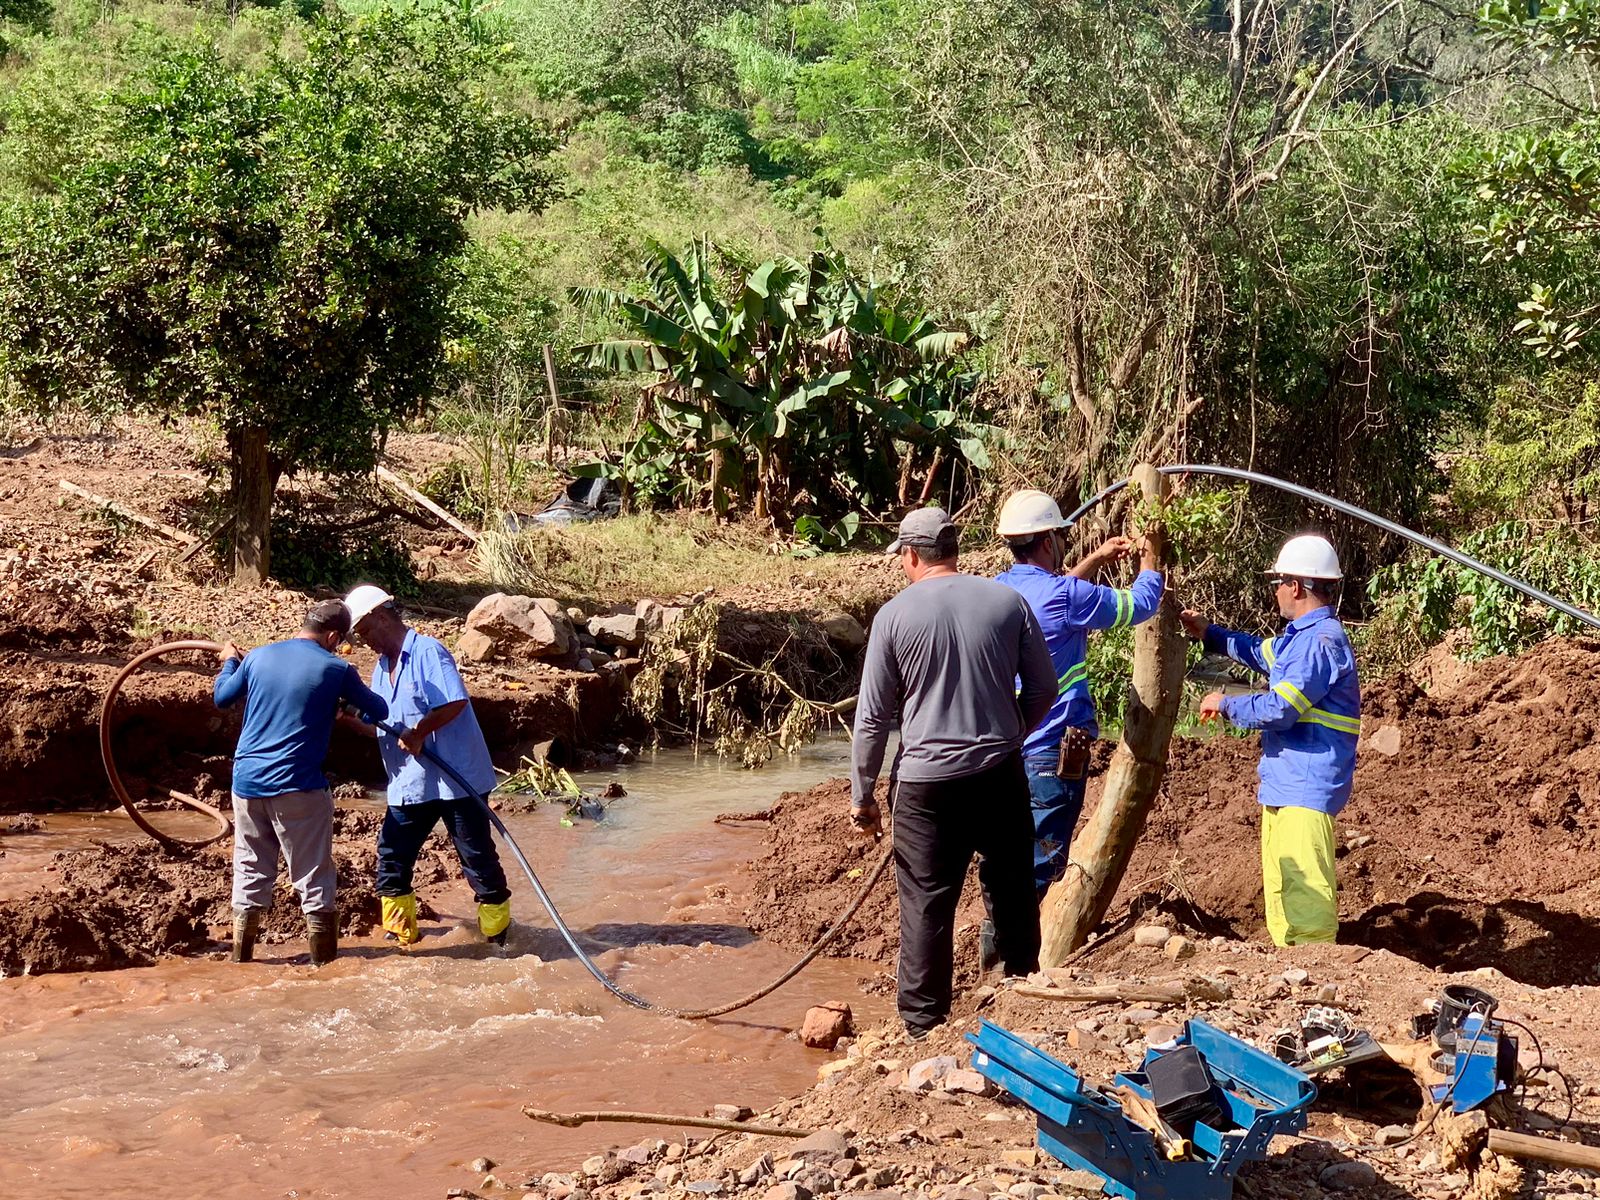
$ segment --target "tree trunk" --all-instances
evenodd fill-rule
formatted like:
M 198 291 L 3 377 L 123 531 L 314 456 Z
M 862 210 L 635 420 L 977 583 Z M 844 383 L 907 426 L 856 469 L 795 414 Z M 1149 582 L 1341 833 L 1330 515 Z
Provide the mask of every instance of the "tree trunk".
M 273 489 L 273 476 L 265 430 L 250 427 L 234 438 L 232 467 L 234 512 L 234 582 L 239 585 L 258 586 L 266 581 L 269 572 L 270 544 L 269 526 Z
M 1126 706 L 1122 738 L 1112 758 L 1101 800 L 1071 850 L 1068 872 L 1048 890 L 1041 911 L 1042 934 L 1041 965 L 1056 965 L 1086 942 L 1089 932 L 1102 920 L 1118 889 L 1164 775 L 1171 734 L 1180 705 L 1186 656 L 1173 603 L 1166 597 L 1158 614 L 1135 630 L 1133 678 Z M 1166 481 L 1151 464 L 1142 464 L 1132 472 L 1142 498 L 1166 499 Z M 1148 543 L 1142 562 L 1143 569 L 1165 569 L 1167 556 L 1164 530 L 1154 523 L 1146 532 Z

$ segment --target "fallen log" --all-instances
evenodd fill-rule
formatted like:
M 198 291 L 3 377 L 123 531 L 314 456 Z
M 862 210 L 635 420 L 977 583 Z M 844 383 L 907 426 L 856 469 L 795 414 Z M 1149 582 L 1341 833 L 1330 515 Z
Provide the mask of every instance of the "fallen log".
M 1492 1153 L 1508 1157 L 1537 1159 L 1559 1165 L 1591 1170 L 1600 1170 L 1600 1148 L 1533 1135 L 1491 1128 L 1487 1137 L 1487 1147 Z
M 140 513 L 119 502 L 90 491 L 66 479 L 58 479 L 58 485 L 62 490 L 87 501 L 124 519 L 188 547 L 197 540 L 190 534 Z
M 1026 984 L 1016 985 L 1012 990 L 1017 995 L 1031 998 L 1075 1002 L 1143 1002 L 1167 1004 L 1183 1003 L 1187 997 L 1187 987 L 1181 982 L 1162 983 L 1113 984 L 1044 987 Z
M 478 542 L 479 534 L 464 524 L 446 510 L 424 495 L 382 464 L 377 464 L 376 473 L 381 480 L 412 502 L 441 520 L 474 543 Z
M 715 1118 L 656 1113 L 607 1110 L 561 1113 L 525 1106 L 522 1110 L 524 1115 L 534 1120 L 566 1127 L 575 1127 L 594 1122 L 606 1122 L 671 1125 L 749 1133 L 767 1136 L 800 1138 L 810 1136 L 815 1130 L 778 1126 L 767 1126 Z

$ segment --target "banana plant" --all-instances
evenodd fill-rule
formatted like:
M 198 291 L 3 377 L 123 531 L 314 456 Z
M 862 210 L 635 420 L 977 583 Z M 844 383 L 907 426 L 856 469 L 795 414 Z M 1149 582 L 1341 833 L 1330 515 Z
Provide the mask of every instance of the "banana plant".
M 653 415 L 618 463 L 589 463 L 584 473 L 615 475 L 647 501 L 708 503 L 719 515 L 746 501 L 758 519 L 794 518 L 801 509 L 833 519 L 853 510 L 884 511 L 907 500 L 919 461 L 929 470 L 958 454 L 978 470 L 986 466 L 989 429 L 973 401 L 976 375 L 961 368 L 970 335 L 883 303 L 873 287 L 855 278 L 840 258 L 819 251 L 806 262 L 780 256 L 748 269 L 703 239 L 679 257 L 658 244 L 650 244 L 642 269 L 648 288 L 640 295 L 593 288 L 572 290 L 572 302 L 614 323 L 620 336 L 581 346 L 578 353 L 592 368 L 641 378 Z M 737 279 L 719 289 L 719 273 Z

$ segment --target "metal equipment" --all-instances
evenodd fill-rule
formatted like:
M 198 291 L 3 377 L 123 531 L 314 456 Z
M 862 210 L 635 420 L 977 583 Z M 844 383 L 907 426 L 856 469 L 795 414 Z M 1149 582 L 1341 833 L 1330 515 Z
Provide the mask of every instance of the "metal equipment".
M 972 1035 L 974 1068 L 1036 1112 L 1039 1147 L 1065 1164 L 1101 1176 L 1105 1193 L 1131 1200 L 1229 1200 L 1235 1175 L 1245 1163 L 1263 1159 L 1273 1135 L 1303 1131 L 1316 1088 L 1308 1076 L 1258 1049 L 1200 1020 L 1189 1020 L 1172 1051 L 1148 1051 L 1141 1071 L 1118 1075 L 1110 1092 L 1085 1083 L 1074 1069 L 999 1026 L 983 1020 L 978 1034 Z
M 1431 1088 L 1435 1103 L 1450 1102 L 1453 1112 L 1459 1114 L 1478 1107 L 1515 1084 L 1518 1071 L 1518 1042 L 1493 1015 L 1499 1003 L 1490 993 L 1465 985 L 1456 984 L 1445 986 L 1439 999 L 1430 1005 L 1432 1012 L 1415 1017 L 1412 1028 L 1422 1036 L 1431 1036 L 1435 1049 L 1433 1064 L 1448 1080 Z

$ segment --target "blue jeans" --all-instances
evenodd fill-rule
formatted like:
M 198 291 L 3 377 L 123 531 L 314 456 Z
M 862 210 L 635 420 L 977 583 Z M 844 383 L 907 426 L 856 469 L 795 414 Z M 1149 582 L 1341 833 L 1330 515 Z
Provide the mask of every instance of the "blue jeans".
M 493 839 L 488 813 L 477 799 L 436 799 L 403 805 L 388 805 L 378 837 L 377 891 L 380 896 L 403 896 L 413 892 L 413 873 L 421 849 L 437 824 L 442 820 L 453 843 L 469 884 L 479 905 L 506 902 L 511 896 Z
M 1024 766 L 1029 788 L 1035 833 L 1034 862 L 1035 885 L 1040 896 L 1065 873 L 1072 836 L 1081 812 L 1086 790 L 1086 779 L 1062 780 L 1057 776 L 1058 754 L 1025 756 Z

